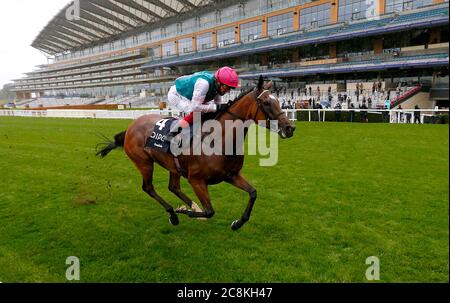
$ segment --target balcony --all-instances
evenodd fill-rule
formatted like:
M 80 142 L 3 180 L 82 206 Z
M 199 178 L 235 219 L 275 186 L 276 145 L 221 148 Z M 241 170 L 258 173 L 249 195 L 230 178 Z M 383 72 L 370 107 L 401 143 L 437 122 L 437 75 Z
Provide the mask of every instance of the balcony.
M 110 71 L 124 68 L 140 66 L 148 61 L 147 57 L 140 59 L 130 61 L 130 60 L 123 62 L 118 62 L 111 64 L 104 65 L 94 68 L 90 67 L 81 69 L 72 70 L 68 72 L 65 72 L 50 74 L 43 76 L 39 76 L 29 77 L 22 79 L 17 80 L 16 84 L 21 84 L 22 81 L 36 80 L 41 79 L 48 79 L 62 77 L 79 75 L 84 74 L 88 74 L 96 72 Z
M 73 69 L 75 68 L 79 68 L 100 65 L 107 63 L 119 62 L 125 59 L 141 58 L 147 55 L 146 51 L 141 49 L 123 54 L 105 57 L 95 58 L 88 60 L 81 60 L 75 63 L 65 64 L 64 65 L 58 64 L 53 64 L 48 66 L 44 69 L 30 73 L 31 74 L 40 76 L 44 74 Z
M 143 75 L 135 77 L 130 78 L 116 79 L 111 79 L 104 81 L 98 81 L 86 83 L 75 83 L 67 85 L 46 85 L 36 85 L 25 87 L 12 89 L 12 91 L 18 92 L 25 91 L 23 92 L 38 91 L 44 91 L 53 90 L 70 89 L 83 88 L 98 87 L 120 85 L 130 84 L 147 83 L 166 81 L 172 80 L 176 78 L 176 75 L 172 73 L 168 73 L 165 75 L 159 76 L 147 75 Z

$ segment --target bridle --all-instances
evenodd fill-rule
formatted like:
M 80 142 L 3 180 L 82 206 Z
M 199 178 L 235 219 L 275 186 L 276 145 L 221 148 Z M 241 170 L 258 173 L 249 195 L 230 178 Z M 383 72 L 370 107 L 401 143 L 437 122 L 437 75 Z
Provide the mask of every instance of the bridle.
M 253 94 L 257 103 L 257 109 L 254 117 L 253 119 L 255 122 L 259 111 L 263 113 L 266 118 L 266 125 L 270 127 L 270 120 L 278 120 L 279 117 L 284 114 L 283 110 L 274 115 L 274 117 L 270 117 L 266 110 L 265 110 L 263 102 L 264 102 L 264 99 L 262 98 L 265 94 L 270 93 L 270 90 L 264 90 L 258 95 L 257 96 L 257 92 L 256 88 L 254 89 L 253 90 Z M 238 119 L 244 121 L 246 117 L 241 117 L 238 115 L 230 111 L 229 108 L 232 105 L 238 102 L 240 100 L 238 100 L 234 102 L 224 111 L 233 117 L 233 118 Z

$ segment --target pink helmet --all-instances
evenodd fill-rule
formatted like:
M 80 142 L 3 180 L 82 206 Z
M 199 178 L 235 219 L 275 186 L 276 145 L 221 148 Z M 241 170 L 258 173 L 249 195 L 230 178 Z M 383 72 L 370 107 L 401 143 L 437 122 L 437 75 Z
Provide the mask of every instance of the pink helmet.
M 218 69 L 215 75 L 216 80 L 222 84 L 224 84 L 232 88 L 237 88 L 239 85 L 239 81 L 238 76 L 234 69 L 227 66 Z

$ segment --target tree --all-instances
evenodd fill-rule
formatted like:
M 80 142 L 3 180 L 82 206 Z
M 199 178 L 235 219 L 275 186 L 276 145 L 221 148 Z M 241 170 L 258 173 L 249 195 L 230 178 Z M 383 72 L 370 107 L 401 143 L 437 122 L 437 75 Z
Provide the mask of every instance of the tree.
M 11 91 L 10 86 L 12 85 L 8 84 L 6 84 L 2 87 L 4 88 L 0 90 L 0 101 L 11 101 L 13 100 L 15 95 L 14 92 Z

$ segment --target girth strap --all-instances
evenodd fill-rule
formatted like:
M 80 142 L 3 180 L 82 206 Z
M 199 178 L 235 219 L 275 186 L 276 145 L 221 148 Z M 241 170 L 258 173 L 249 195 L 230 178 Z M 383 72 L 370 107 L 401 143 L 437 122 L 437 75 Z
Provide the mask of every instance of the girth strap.
M 187 172 L 183 169 L 182 168 L 180 164 L 179 160 L 177 156 L 174 156 L 174 163 L 178 173 L 184 177 L 187 177 Z

